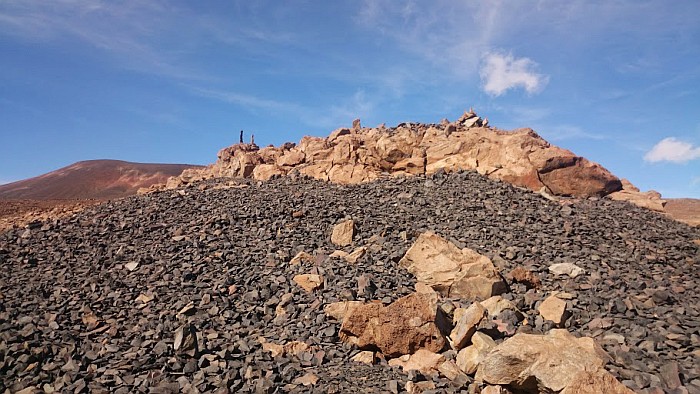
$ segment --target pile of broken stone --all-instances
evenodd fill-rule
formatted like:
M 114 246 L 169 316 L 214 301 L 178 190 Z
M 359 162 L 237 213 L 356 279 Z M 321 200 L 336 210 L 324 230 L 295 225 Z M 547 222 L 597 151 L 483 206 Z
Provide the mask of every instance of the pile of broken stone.
M 527 338 L 532 347 L 548 349 L 545 338 L 567 338 L 586 349 L 586 341 L 562 335 L 564 327 L 576 337 L 593 337 L 614 360 L 603 367 L 626 386 L 641 393 L 698 393 L 700 371 L 695 362 L 700 351 L 698 276 L 698 231 L 643 209 L 608 200 L 555 201 L 470 172 L 444 174 L 388 179 L 350 186 L 300 179 L 281 178 L 262 183 L 244 179 L 213 180 L 190 187 L 105 203 L 74 216 L 0 234 L 0 392 L 155 392 L 290 392 L 299 393 L 392 392 L 465 393 L 526 390 L 550 368 L 546 361 L 519 367 L 522 377 L 516 383 L 494 383 L 485 373 L 490 356 L 517 338 Z M 391 340 L 404 351 L 381 350 L 385 317 L 397 322 Z M 429 351 L 440 361 L 435 368 L 403 370 L 402 363 L 417 362 Z M 433 328 L 434 337 L 407 346 L 415 327 Z M 457 264 L 470 255 L 465 246 L 490 258 L 498 274 L 479 256 L 474 263 Z M 486 310 L 468 338 L 469 326 L 459 323 L 482 308 Z M 441 270 L 421 272 L 412 261 L 429 260 Z M 584 368 L 595 379 L 604 374 L 598 362 Z M 436 243 L 431 249 L 412 248 L 419 238 Z M 488 336 L 497 346 L 487 353 L 483 350 Z M 517 358 L 499 361 L 504 366 L 522 362 Z M 461 369 L 466 359 L 476 360 L 468 370 Z M 552 392 L 543 383 L 537 391 Z M 466 275 L 483 266 L 476 276 Z
M 380 302 L 341 301 L 327 305 L 324 310 L 327 315 L 342 322 L 339 334 L 342 340 L 364 349 L 351 359 L 355 362 L 374 364 L 378 358 L 387 360 L 389 365 L 400 367 L 407 372 L 418 371 L 425 376 L 438 375 L 448 378 L 458 386 L 474 381 L 469 391 L 492 394 L 517 392 L 606 393 L 634 393 L 605 370 L 604 365 L 612 359 L 592 338 L 576 338 L 565 329 L 553 328 L 545 335 L 516 333 L 516 327 L 531 324 L 512 302 L 500 295 L 508 291 L 508 285 L 489 258 L 467 248 L 461 249 L 433 232 L 422 233 L 398 263 L 417 277 L 416 292 L 385 306 Z M 554 293 L 544 300 L 538 308 L 540 316 L 553 327 L 561 327 L 568 316 L 565 293 Z M 331 241 L 342 248 L 351 244 L 354 231 L 353 220 L 347 220 L 334 227 Z M 310 292 L 322 287 L 323 277 L 305 273 L 294 278 L 298 285 Z M 511 278 L 532 287 L 539 287 L 537 276 L 523 269 L 511 273 Z M 431 379 L 419 382 L 407 381 L 406 390 L 410 393 L 418 393 L 437 388 Z M 582 270 L 569 262 L 550 266 L 552 272 L 576 277 Z M 365 252 L 362 247 L 350 254 L 340 251 L 334 255 L 353 262 Z M 291 263 L 311 257 L 302 252 Z

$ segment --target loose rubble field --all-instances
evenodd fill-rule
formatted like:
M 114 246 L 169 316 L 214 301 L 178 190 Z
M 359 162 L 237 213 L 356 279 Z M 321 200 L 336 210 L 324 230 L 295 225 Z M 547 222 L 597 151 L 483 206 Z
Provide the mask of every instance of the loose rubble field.
M 696 267 L 700 264 L 700 230 L 630 204 L 602 199 L 550 201 L 537 194 L 469 172 L 449 175 L 386 179 L 366 184 L 343 186 L 305 179 L 282 178 L 264 182 L 225 179 L 109 202 L 85 209 L 77 215 L 1 233 L 0 242 L 0 393 L 34 387 L 45 392 L 253 392 L 401 392 L 408 382 L 434 379 L 388 366 L 382 357 L 372 366 L 350 361 L 360 350 L 339 340 L 340 323 L 325 315 L 323 306 L 342 300 L 378 301 L 386 305 L 415 291 L 416 278 L 397 264 L 421 233 L 431 230 L 460 247 L 468 247 L 491 258 L 504 276 L 519 266 L 536 274 L 542 285 L 536 290 L 510 280 L 506 295 L 526 316 L 528 324 L 516 326 L 517 332 L 545 333 L 553 326 L 538 315 L 537 308 L 554 290 L 570 293 L 566 302 L 571 314 L 563 326 L 575 335 L 593 337 L 613 358 L 605 368 L 632 390 L 653 392 L 653 386 L 671 392 L 700 391 L 700 275 Z M 329 240 L 334 225 L 347 217 L 355 220 L 356 234 L 346 253 L 364 245 L 368 252 L 353 264 L 330 256 L 337 248 Z M 308 293 L 292 280 L 298 274 L 321 274 L 322 288 Z M 467 392 L 471 381 L 457 383 L 436 375 L 436 392 Z M 551 273 L 547 267 L 556 263 L 574 263 L 585 271 L 574 278 Z M 274 355 L 262 343 L 287 344 L 302 341 L 310 348 Z M 314 257 L 291 265 L 290 260 L 302 250 Z M 673 387 L 676 378 L 685 388 Z

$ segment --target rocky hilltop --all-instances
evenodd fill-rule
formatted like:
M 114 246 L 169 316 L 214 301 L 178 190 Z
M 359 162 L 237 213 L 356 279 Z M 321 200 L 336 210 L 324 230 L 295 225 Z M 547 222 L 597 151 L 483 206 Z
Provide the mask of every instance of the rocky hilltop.
M 390 177 L 349 186 L 291 175 L 262 182 L 239 178 L 221 178 L 196 182 L 189 186 L 107 202 L 72 216 L 0 233 L 0 392 L 143 393 L 253 392 L 258 393 L 630 393 L 698 393 L 700 389 L 700 300 L 699 283 L 700 231 L 646 209 L 607 199 L 554 200 L 472 172 L 437 171 L 430 176 Z
M 351 128 L 343 128 L 333 131 L 327 138 L 305 137 L 298 144 L 288 143 L 278 147 L 259 148 L 256 144 L 237 144 L 219 151 L 217 162 L 205 169 L 185 171 L 182 176 L 168 180 L 168 187 L 175 187 L 197 180 L 218 177 L 235 177 L 267 180 L 273 177 L 296 173 L 340 184 L 352 184 L 375 180 L 385 175 L 429 175 L 441 170 L 449 172 L 464 170 L 473 170 L 492 179 L 501 180 L 536 191 L 543 190 L 553 195 L 586 197 L 593 196 L 604 196 L 623 189 L 621 181 L 601 166 L 562 148 L 551 145 L 530 129 L 521 129 L 509 132 L 489 127 L 487 122 L 469 110 L 455 122 L 444 121 L 440 124 L 402 123 L 395 127 L 362 128 L 358 119 Z

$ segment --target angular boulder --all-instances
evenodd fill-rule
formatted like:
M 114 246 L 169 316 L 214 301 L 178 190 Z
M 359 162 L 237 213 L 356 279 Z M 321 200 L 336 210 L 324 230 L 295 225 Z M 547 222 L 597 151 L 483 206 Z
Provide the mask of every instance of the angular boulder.
M 333 228 L 331 236 L 331 242 L 336 245 L 342 247 L 347 246 L 352 244 L 355 229 L 354 228 L 354 221 L 350 219 L 336 224 Z
M 506 291 L 506 284 L 489 258 L 467 248 L 461 249 L 433 232 L 422 233 L 398 263 L 415 275 L 419 282 L 425 283 L 443 295 L 450 297 L 459 297 L 470 300 L 483 300 Z
M 491 350 L 480 363 L 475 378 L 478 381 L 491 384 L 506 385 L 526 393 L 559 392 L 570 386 L 575 387 L 579 381 L 608 382 L 604 379 L 592 379 L 590 374 L 598 375 L 607 373 L 602 369 L 609 357 L 591 338 L 576 338 L 563 329 L 555 329 L 544 335 L 538 335 L 518 333 Z M 600 388 L 593 387 L 591 392 L 608 392 Z
M 487 310 L 478 302 L 474 302 L 460 314 L 460 316 L 450 334 L 450 343 L 453 349 L 457 350 L 461 349 L 467 345 L 476 331 L 479 324 L 483 318 L 487 316 Z M 457 311 L 455 313 L 456 316 Z
M 413 354 L 419 349 L 423 348 L 432 352 L 439 352 L 445 345 L 445 340 L 436 322 L 439 313 L 436 294 L 428 294 L 414 293 L 399 299 L 386 307 L 377 302 L 358 306 L 344 316 L 339 335 L 342 340 L 356 345 L 360 348 L 369 350 L 378 349 L 387 357 L 396 357 L 407 354 Z

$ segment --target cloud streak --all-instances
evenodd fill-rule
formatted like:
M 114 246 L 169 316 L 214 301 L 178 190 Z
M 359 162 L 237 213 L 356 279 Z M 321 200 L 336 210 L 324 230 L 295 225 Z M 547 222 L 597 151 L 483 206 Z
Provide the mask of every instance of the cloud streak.
M 654 163 L 666 161 L 679 164 L 685 163 L 689 161 L 700 159 L 700 146 L 694 146 L 693 144 L 679 140 L 673 137 L 668 137 L 659 142 L 649 151 L 644 155 L 644 160 L 648 162 Z
M 497 52 L 490 52 L 485 57 L 480 72 L 480 76 L 483 84 L 482 89 L 488 94 L 496 97 L 502 95 L 508 91 L 513 89 L 522 88 L 529 94 L 534 94 L 539 92 L 547 85 L 549 78 L 537 72 L 537 63 L 528 58 L 515 58 L 512 54 L 508 54 Z

